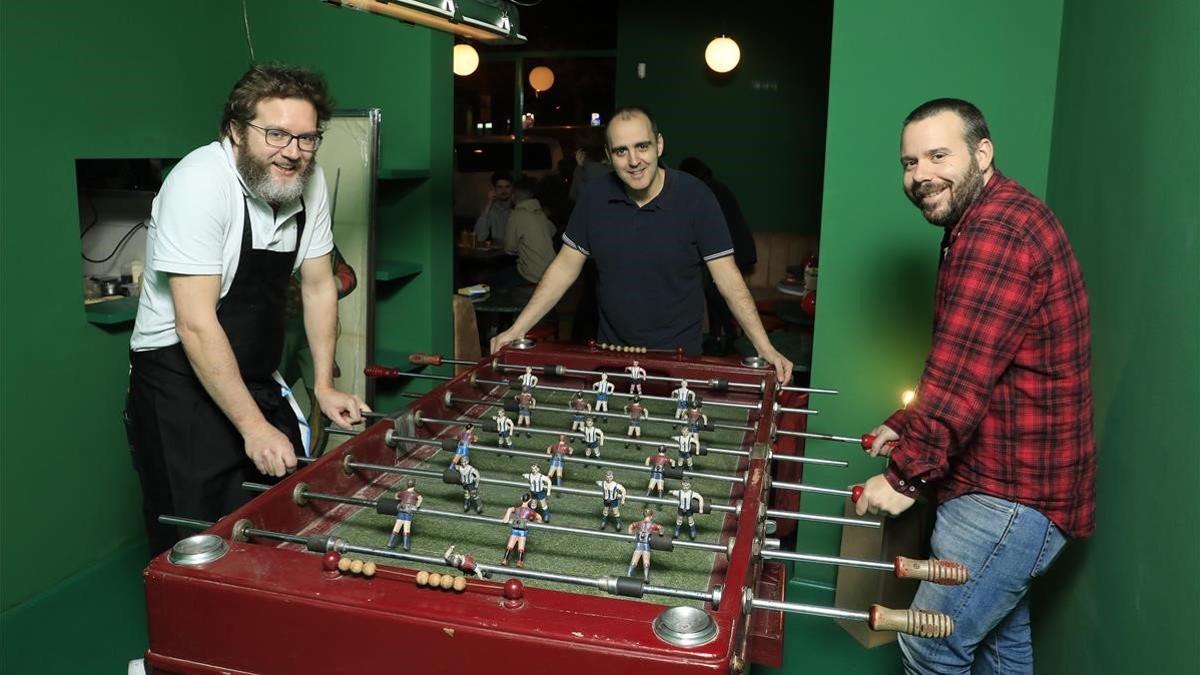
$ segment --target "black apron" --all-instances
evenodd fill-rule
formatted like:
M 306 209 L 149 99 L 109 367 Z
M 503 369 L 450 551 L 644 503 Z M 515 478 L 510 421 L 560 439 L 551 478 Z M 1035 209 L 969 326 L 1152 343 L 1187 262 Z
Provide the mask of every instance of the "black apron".
M 131 354 L 130 390 L 124 414 L 133 463 L 142 486 L 145 524 L 152 553 L 157 553 L 173 545 L 181 533 L 173 527 L 158 524 L 157 516 L 163 514 L 214 521 L 246 503 L 253 495 L 241 488 L 242 481 L 271 482 L 275 480 L 260 473 L 246 454 L 242 436 L 204 389 L 180 344 Z M 228 293 L 219 301 L 216 316 L 228 339 L 247 389 L 266 419 L 290 439 L 298 454 L 304 452 L 297 418 L 272 375 L 280 363 L 284 341 L 286 293 L 306 223 L 303 201 L 297 217 L 297 252 L 278 252 L 254 248 L 248 201 L 244 195 L 244 219 L 239 262 Z

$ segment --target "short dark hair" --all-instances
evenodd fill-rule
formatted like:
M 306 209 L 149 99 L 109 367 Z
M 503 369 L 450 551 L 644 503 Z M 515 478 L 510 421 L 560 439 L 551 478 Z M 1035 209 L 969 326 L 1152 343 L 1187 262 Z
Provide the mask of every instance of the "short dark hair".
M 509 183 L 513 183 L 513 179 L 512 175 L 509 171 L 497 170 L 491 176 L 490 182 L 494 187 L 500 180 L 508 181 Z
M 607 142 L 602 138 L 599 129 L 589 129 L 576 138 L 577 146 L 584 151 L 585 156 L 590 160 L 596 162 L 602 162 L 604 159 L 604 149 Z
M 610 147 L 608 135 L 608 130 L 615 121 L 619 119 L 629 119 L 639 115 L 645 116 L 650 123 L 653 138 L 656 140 L 660 132 L 652 115 L 647 108 L 640 106 L 623 106 L 616 109 L 611 116 L 605 128 L 605 144 L 606 148 Z
M 533 179 L 523 174 L 519 179 L 514 182 L 512 190 L 514 198 L 518 195 L 524 195 L 528 198 L 537 197 L 537 186 Z
M 256 113 L 256 105 L 263 100 L 273 98 L 297 98 L 307 100 L 316 110 L 319 130 L 333 115 L 334 102 L 328 91 L 327 83 L 322 75 L 301 67 L 271 63 L 254 65 L 240 78 L 231 91 L 224 106 L 220 124 L 219 137 L 224 138 L 230 135 L 233 125 L 237 125 L 239 131 L 244 132 L 247 123 Z
M 938 98 L 923 103 L 908 114 L 904 121 L 902 129 L 912 123 L 917 122 L 947 111 L 956 113 L 963 123 L 964 127 L 964 137 L 970 151 L 975 152 L 981 140 L 991 138 L 990 131 L 982 112 L 973 104 L 965 100 L 954 98 Z

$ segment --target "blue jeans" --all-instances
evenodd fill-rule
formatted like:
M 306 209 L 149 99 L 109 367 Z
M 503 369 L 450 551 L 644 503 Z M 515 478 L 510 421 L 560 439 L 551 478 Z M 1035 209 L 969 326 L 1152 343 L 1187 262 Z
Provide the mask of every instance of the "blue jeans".
M 922 581 L 912 606 L 950 614 L 955 624 L 955 633 L 947 639 L 927 639 L 901 634 L 898 638 L 906 674 L 940 673 L 982 674 L 999 673 L 1033 673 L 1028 591 L 1033 578 L 1043 575 L 1067 541 L 1058 528 L 1036 509 L 987 495 L 968 494 L 940 504 L 931 542 L 934 557 L 964 563 L 970 571 L 970 581 L 960 586 L 944 586 Z

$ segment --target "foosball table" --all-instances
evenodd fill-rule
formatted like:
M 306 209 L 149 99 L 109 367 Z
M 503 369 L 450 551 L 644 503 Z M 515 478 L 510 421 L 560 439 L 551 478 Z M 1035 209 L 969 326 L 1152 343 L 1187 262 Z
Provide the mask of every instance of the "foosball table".
M 273 486 L 245 484 L 260 495 L 216 524 L 169 518 L 176 525 L 202 530 L 153 560 L 145 572 L 150 644 L 145 660 L 157 672 L 337 673 L 389 670 L 419 673 L 522 672 L 551 663 L 584 674 L 742 672 L 752 663 L 781 665 L 784 614 L 794 612 L 867 622 L 871 628 L 939 638 L 954 630 L 948 617 L 919 609 L 835 608 L 784 602 L 786 560 L 872 568 L 939 583 L 963 583 L 967 571 L 953 562 L 932 560 L 850 560 L 780 550 L 779 541 L 799 521 L 823 522 L 832 527 L 880 527 L 879 521 L 805 513 L 800 507 L 805 491 L 854 497 L 852 491 L 800 483 L 805 463 L 846 466 L 840 459 L 804 456 L 804 437 L 869 443 L 869 439 L 811 434 L 804 429 L 810 397 L 834 391 L 781 386 L 766 364 L 594 345 L 571 347 L 521 341 L 476 364 L 417 354 L 401 367 L 370 366 L 366 374 L 378 378 L 428 378 L 440 382 L 401 411 L 372 415 L 365 429 Z M 421 366 L 469 365 L 458 375 L 436 375 Z

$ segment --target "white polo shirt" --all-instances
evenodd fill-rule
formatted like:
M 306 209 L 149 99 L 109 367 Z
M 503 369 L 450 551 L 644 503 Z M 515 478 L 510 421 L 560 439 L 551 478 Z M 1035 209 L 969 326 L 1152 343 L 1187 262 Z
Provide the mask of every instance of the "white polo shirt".
M 248 189 L 237 171 L 232 147 L 227 139 L 193 150 L 171 171 L 153 203 L 146 241 L 146 261 L 138 310 L 131 342 L 132 350 L 141 351 L 169 346 L 180 342 L 175 329 L 175 309 L 168 285 L 169 274 L 221 276 L 220 298 L 227 296 L 239 263 L 244 220 L 243 193 L 247 194 L 254 249 L 301 252 L 296 262 L 329 254 L 333 249 L 328 192 L 323 171 L 317 165 L 304 189 L 303 200 L 306 210 L 306 225 L 297 249 L 296 238 L 300 200 L 281 205 L 277 214 L 273 207 Z

